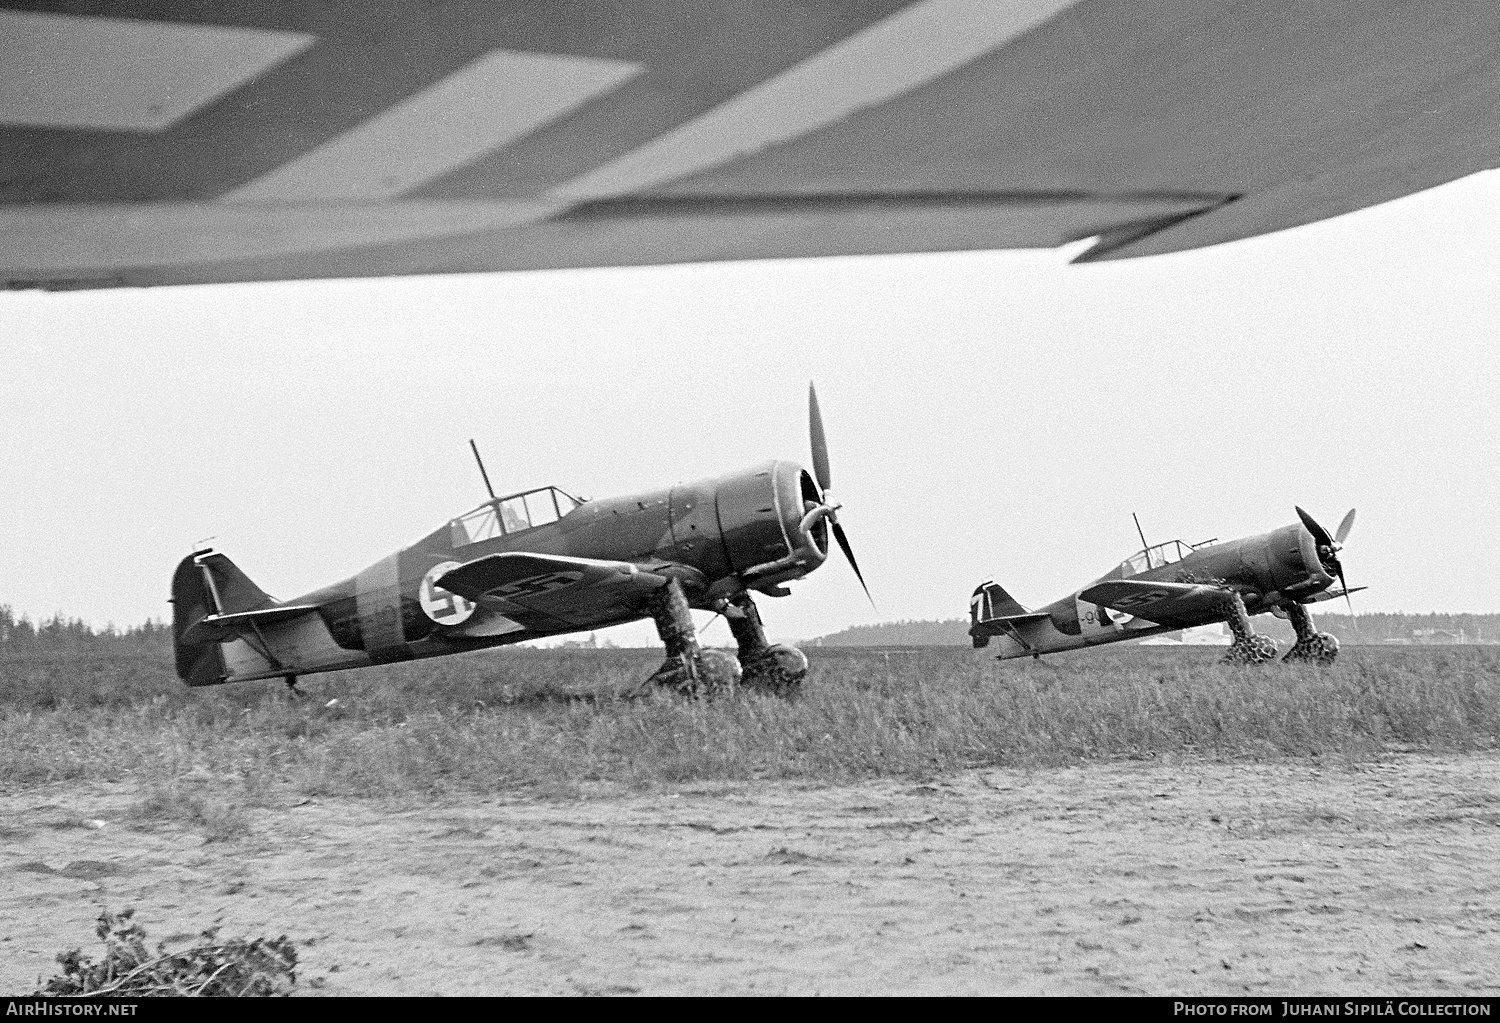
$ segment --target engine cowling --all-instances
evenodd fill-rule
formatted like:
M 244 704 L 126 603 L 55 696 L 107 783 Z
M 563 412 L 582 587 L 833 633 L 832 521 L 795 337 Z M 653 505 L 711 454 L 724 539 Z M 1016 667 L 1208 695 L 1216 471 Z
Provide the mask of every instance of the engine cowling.
M 828 549 L 828 522 L 817 517 L 804 533 L 802 523 L 807 511 L 820 503 L 821 495 L 810 475 L 794 462 L 774 461 L 720 479 L 714 493 L 722 542 L 732 571 L 748 578 L 756 585 L 769 585 L 804 575 L 826 561 Z

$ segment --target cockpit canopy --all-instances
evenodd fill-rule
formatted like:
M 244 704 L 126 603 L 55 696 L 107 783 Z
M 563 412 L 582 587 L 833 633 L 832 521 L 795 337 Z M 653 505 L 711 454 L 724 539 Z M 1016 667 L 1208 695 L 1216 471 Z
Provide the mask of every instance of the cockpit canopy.
M 1149 547 L 1123 562 L 1120 567 L 1122 578 L 1128 578 L 1181 560 L 1194 550 L 1193 546 L 1178 540 Z
M 546 487 L 524 493 L 488 501 L 472 511 L 451 521 L 451 541 L 455 548 L 534 528 L 553 522 L 573 511 L 581 502 L 555 487 Z

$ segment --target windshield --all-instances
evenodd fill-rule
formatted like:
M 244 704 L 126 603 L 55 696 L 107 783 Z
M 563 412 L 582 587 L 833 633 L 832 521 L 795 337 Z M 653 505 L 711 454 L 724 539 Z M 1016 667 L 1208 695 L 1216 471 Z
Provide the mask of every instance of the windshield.
M 547 487 L 525 493 L 490 501 L 451 522 L 452 544 L 457 547 L 523 531 L 554 522 L 574 510 L 581 503 L 556 487 Z
M 1121 568 L 1123 577 L 1131 577 L 1181 560 L 1194 550 L 1191 545 L 1175 540 L 1145 549 L 1123 562 Z

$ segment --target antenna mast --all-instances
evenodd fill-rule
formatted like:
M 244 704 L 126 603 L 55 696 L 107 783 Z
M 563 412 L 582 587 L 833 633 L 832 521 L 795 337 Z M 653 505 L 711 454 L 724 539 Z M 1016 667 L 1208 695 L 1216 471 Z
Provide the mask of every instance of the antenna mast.
M 1149 551 L 1149 547 L 1138 519 L 1136 513 L 1132 512 L 1132 516 L 1138 531 L 1143 547 L 1143 552 L 1146 556 L 1148 569 L 1152 567 Z
M 472 450 L 491 500 L 495 500 L 496 496 L 488 476 L 474 440 L 471 437 L 469 444 Z

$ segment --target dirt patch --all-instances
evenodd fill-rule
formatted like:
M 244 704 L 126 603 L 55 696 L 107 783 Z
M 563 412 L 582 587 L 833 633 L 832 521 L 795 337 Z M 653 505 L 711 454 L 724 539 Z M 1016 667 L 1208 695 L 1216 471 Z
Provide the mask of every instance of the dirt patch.
M 132 905 L 153 934 L 193 933 L 215 923 L 234 933 L 289 934 L 302 954 L 298 989 L 306 994 L 803 993 L 1495 994 L 1492 965 L 1500 954 L 1500 829 L 1487 811 L 1500 787 L 1500 758 L 1400 755 L 1354 769 L 1299 763 L 1226 765 L 1166 759 L 1019 773 L 989 769 L 918 787 L 896 781 L 832 787 L 759 783 L 701 785 L 643 795 L 594 790 L 581 799 L 449 799 L 436 806 L 336 799 L 250 810 L 237 838 L 206 842 L 207 824 L 187 820 L 130 826 L 142 796 L 127 785 L 56 786 L 0 796 L 0 873 L 0 993 L 26 993 L 55 971 L 55 953 L 91 942 L 99 907 Z M 61 812 L 109 826 L 58 830 L 43 825 Z

